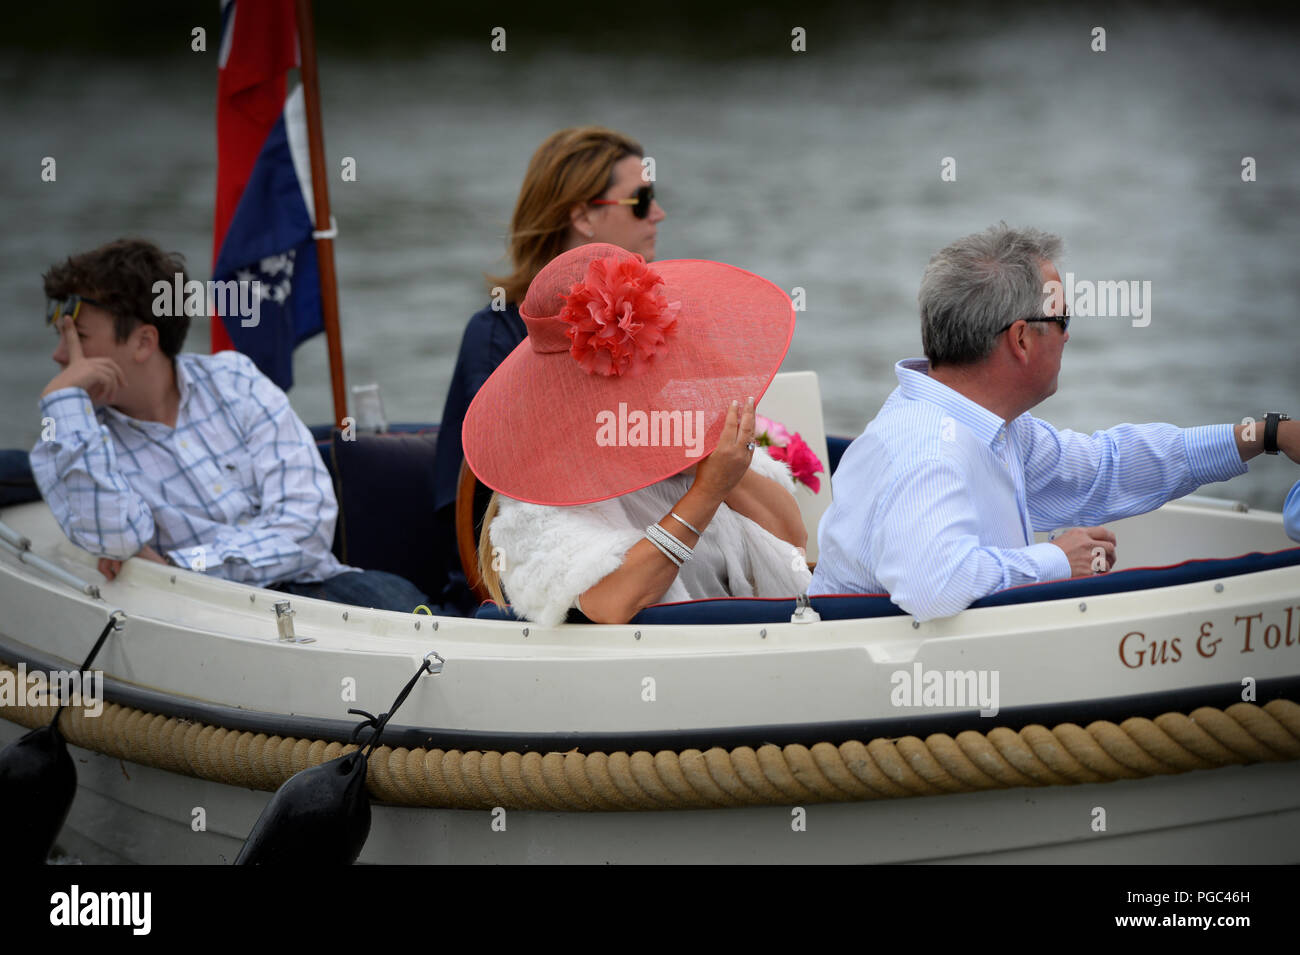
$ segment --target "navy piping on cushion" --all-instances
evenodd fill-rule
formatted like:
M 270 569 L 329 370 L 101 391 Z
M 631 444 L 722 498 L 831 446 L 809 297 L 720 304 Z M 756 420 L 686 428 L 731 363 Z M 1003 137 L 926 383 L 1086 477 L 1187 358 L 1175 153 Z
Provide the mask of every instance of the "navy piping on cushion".
M 1264 571 L 1300 564 L 1300 547 L 1269 553 L 1253 552 L 1233 558 L 1207 559 L 1193 559 L 1169 566 L 1133 568 L 1097 576 L 1022 585 L 992 594 L 972 604 L 974 608 L 998 606 L 1121 592 L 1138 591 Z
M 788 598 L 715 598 L 653 605 L 644 609 L 631 620 L 631 624 L 732 624 L 789 622 L 795 606 L 795 600 Z M 824 619 L 857 619 L 904 614 L 886 595 L 832 595 L 814 598 L 813 605 Z M 490 601 L 481 605 L 474 615 L 476 619 L 527 622 L 525 618 L 516 615 L 510 607 L 501 607 Z
M 1001 606 L 1165 587 L 1300 565 L 1300 547 L 1269 553 L 1256 552 L 1228 559 L 1196 559 L 1165 567 L 1132 568 L 1112 574 L 1024 585 L 985 597 L 973 604 L 973 608 Z M 796 602 L 788 598 L 713 598 L 651 605 L 635 616 L 630 623 L 641 625 L 685 625 L 777 623 L 789 622 Z M 834 594 L 811 597 L 811 604 L 825 621 L 907 615 L 884 594 Z M 524 621 L 510 610 L 487 602 L 474 615 L 480 619 Z
M 517 615 L 510 606 L 500 606 L 489 599 L 479 606 L 473 615 L 476 619 L 506 621 L 529 623 L 527 619 Z M 571 608 L 565 623 L 592 623 L 589 619 L 579 611 Z
M 643 610 L 629 622 L 636 625 L 737 624 L 789 622 L 795 606 L 795 600 L 788 598 L 715 598 L 653 605 Z M 813 599 L 813 606 L 825 620 L 857 619 L 904 614 L 886 595 L 876 595 L 832 595 Z M 489 601 L 480 606 L 474 615 L 476 619 L 528 622 L 525 618 L 516 615 L 512 608 L 499 606 Z M 570 618 L 567 622 L 581 622 Z
M 504 621 L 527 622 L 524 618 L 517 616 L 508 605 L 503 607 L 490 600 L 480 605 L 473 615 L 475 619 Z
M 736 598 L 728 597 L 653 605 L 644 609 L 633 618 L 630 623 L 652 625 L 789 623 L 797 602 L 790 598 Z M 824 620 L 860 619 L 904 615 L 903 611 L 884 594 L 864 595 L 821 595 L 811 599 L 812 606 Z

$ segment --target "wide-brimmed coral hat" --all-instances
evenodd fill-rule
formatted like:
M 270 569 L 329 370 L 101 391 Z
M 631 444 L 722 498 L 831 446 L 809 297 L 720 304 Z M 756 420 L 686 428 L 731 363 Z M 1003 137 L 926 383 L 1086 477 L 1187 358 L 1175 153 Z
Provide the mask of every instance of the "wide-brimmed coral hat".
M 730 402 L 763 395 L 787 352 L 794 330 L 794 311 L 788 294 L 761 276 L 725 264 L 700 260 L 673 260 L 648 264 L 640 256 L 612 245 L 594 242 L 560 254 L 533 280 L 519 310 L 529 333 L 481 388 L 467 412 L 461 435 L 467 464 L 484 484 L 516 500 L 548 505 L 576 505 L 612 498 L 650 485 L 694 465 L 716 448 Z

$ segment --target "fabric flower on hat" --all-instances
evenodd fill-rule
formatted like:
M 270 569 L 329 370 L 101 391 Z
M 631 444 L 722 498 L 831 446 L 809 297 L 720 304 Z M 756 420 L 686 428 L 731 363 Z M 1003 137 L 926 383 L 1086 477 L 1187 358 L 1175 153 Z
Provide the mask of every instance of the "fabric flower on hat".
M 668 341 L 676 332 L 680 302 L 668 302 L 661 288 L 662 278 L 640 258 L 616 259 L 611 257 L 593 259 L 583 280 L 573 286 L 558 317 L 569 324 L 567 333 L 571 341 L 571 355 L 588 374 L 609 376 L 636 375 L 644 371 L 656 356 L 667 351 Z

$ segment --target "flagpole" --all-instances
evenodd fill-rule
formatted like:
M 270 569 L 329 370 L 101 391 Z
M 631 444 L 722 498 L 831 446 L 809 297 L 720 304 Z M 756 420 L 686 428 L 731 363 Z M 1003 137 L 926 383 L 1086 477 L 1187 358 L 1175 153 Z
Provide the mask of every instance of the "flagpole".
M 296 0 L 296 9 L 300 56 L 301 81 L 303 85 L 317 232 L 328 234 L 316 240 L 324 328 L 327 339 L 335 421 L 340 428 L 347 413 L 346 393 L 338 305 L 338 295 L 323 136 L 311 0 Z

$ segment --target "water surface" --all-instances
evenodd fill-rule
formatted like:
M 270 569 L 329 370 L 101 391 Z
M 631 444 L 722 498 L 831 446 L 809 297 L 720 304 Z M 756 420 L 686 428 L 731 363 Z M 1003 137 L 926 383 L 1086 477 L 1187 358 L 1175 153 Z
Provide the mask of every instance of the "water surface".
M 1142 12 L 1108 16 L 1108 52 L 1089 50 L 1091 20 L 1082 15 L 1045 12 L 937 30 L 926 20 L 846 35 L 830 50 L 735 59 L 660 40 L 629 57 L 575 41 L 495 55 L 484 45 L 400 58 L 321 58 L 328 166 L 355 157 L 359 181 L 332 183 L 347 369 L 350 383 L 380 382 L 390 420 L 438 419 L 464 322 L 486 299 L 481 274 L 504 266 L 504 233 L 527 158 L 541 138 L 560 126 L 599 121 L 640 138 L 654 158 L 667 219 L 660 228 L 659 256 L 721 259 L 807 292 L 786 369 L 819 371 L 828 431 L 856 435 L 892 389 L 894 361 L 921 353 L 915 294 L 927 257 L 952 239 L 1000 220 L 1058 231 L 1067 241 L 1062 267 L 1083 278 L 1151 281 L 1152 323 L 1139 329 L 1126 319 L 1079 319 L 1072 326 L 1058 393 L 1036 411 L 1058 426 L 1092 431 L 1124 421 L 1225 422 L 1275 409 L 1300 414 L 1300 294 L 1295 278 L 1300 193 L 1297 46 L 1292 29 Z M 186 254 L 195 278 L 209 277 L 215 151 L 213 62 L 200 56 L 81 62 L 79 69 L 47 69 L 43 60 L 8 53 L 1 63 L 0 207 L 7 227 L 0 236 L 0 446 L 31 446 L 37 436 L 36 396 L 52 373 L 53 336 L 43 327 L 39 273 L 62 255 L 126 234 L 146 235 Z M 324 341 L 300 348 L 292 403 L 308 423 L 332 417 Z M 1259 460 L 1247 477 L 1208 490 L 1276 510 L 1300 471 L 1284 459 Z M 57 183 L 39 181 L 40 159 L 57 157 Z M 1242 157 L 1257 161 L 1258 181 L 1241 181 Z M 956 182 L 939 180 L 944 156 L 957 162 Z M 197 323 L 189 347 L 206 351 L 207 328 Z

